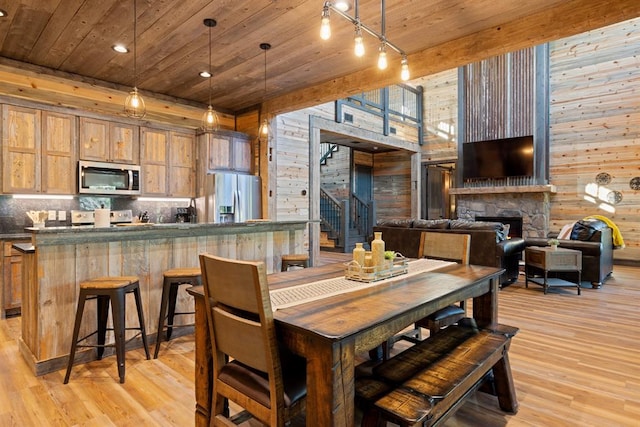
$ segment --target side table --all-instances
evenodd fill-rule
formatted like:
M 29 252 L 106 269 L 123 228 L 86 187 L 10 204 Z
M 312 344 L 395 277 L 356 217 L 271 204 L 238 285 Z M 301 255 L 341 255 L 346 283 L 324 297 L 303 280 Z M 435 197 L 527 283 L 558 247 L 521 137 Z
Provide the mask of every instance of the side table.
M 545 295 L 550 287 L 576 287 L 579 296 L 581 293 L 580 283 L 581 281 L 582 255 L 580 251 L 571 249 L 532 246 L 525 249 L 525 288 L 531 282 L 543 286 Z M 549 277 L 549 273 L 553 272 L 575 272 L 577 276 L 577 282 L 573 282 L 556 277 Z M 542 277 L 538 276 L 542 273 Z

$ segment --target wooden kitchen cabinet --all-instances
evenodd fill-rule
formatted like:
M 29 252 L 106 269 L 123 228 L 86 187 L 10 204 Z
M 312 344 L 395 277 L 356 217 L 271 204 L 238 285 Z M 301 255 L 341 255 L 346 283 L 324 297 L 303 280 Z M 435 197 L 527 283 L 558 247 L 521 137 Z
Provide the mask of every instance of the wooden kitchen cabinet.
M 75 171 L 76 116 L 8 105 L 3 105 L 3 179 L 2 192 L 7 193 L 28 193 L 75 194 L 75 174 L 69 171 Z
M 3 292 L 2 311 L 4 315 L 8 316 L 20 314 L 22 295 L 22 254 L 18 251 L 12 248 L 12 244 L 18 242 L 28 242 L 28 240 L 21 240 L 17 241 L 3 241 L 3 254 L 2 258 L 3 270 Z
M 195 196 L 195 138 L 193 134 L 181 132 L 148 128 L 141 128 L 142 176 L 142 193 L 151 196 L 190 197 Z
M 221 130 L 215 132 L 207 133 L 200 135 L 200 141 L 198 145 L 201 147 L 201 158 L 203 162 L 202 166 L 206 174 L 218 171 L 231 171 L 245 173 L 251 173 L 252 156 L 251 155 L 251 142 L 249 136 L 243 133 L 232 131 Z
M 138 126 L 97 119 L 82 117 L 80 119 L 80 150 L 79 157 L 83 160 L 87 160 L 131 164 L 139 164 L 140 160 L 140 150 L 138 130 Z

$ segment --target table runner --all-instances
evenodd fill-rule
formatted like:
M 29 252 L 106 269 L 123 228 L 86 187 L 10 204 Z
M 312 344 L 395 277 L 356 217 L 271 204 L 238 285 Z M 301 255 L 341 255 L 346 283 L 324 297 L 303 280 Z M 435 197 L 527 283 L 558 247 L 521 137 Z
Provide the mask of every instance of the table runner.
M 452 262 L 432 259 L 419 259 L 408 262 L 408 273 L 374 282 L 364 283 L 347 279 L 343 276 L 285 288 L 270 291 L 271 306 L 274 311 L 336 295 L 383 284 L 406 277 L 432 270 L 456 263 Z

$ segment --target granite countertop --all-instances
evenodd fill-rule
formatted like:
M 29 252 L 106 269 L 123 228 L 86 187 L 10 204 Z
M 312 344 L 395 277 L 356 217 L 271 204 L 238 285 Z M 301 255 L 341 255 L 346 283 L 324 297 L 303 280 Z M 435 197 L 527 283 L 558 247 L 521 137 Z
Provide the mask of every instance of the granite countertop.
M 7 233 L 0 233 L 0 240 L 9 240 L 26 239 L 30 239 L 31 237 L 31 233 L 29 232 L 9 232 Z

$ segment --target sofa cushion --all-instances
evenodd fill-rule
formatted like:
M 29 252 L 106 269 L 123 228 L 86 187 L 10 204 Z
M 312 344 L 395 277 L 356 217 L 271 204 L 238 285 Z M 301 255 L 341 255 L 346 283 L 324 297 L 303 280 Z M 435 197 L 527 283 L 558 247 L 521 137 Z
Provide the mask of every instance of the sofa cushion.
M 413 228 L 432 229 L 449 229 L 449 219 L 440 219 L 432 220 L 418 219 L 413 221 Z
M 503 223 L 497 222 L 475 221 L 463 220 L 458 219 L 456 220 L 450 220 L 450 228 L 458 230 L 481 230 L 496 231 L 496 242 L 498 243 L 506 239 L 506 234 Z
M 413 219 L 381 219 L 377 221 L 377 226 L 393 227 L 406 228 L 412 228 L 414 221 Z

